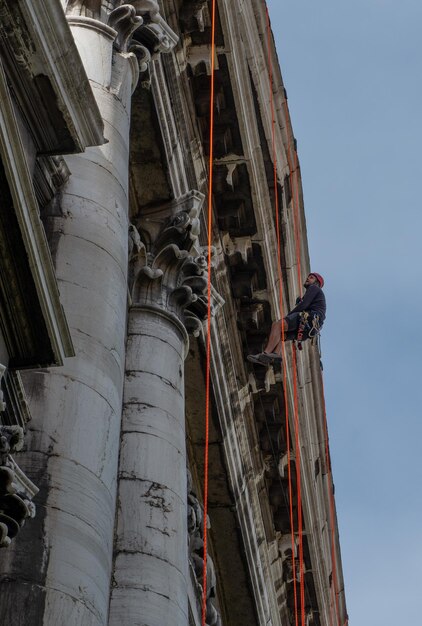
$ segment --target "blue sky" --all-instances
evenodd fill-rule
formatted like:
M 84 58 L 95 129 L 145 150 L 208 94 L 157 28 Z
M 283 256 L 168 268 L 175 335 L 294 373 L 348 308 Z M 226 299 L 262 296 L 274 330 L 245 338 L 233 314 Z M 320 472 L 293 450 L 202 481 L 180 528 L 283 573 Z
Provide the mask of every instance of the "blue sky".
M 286 89 L 301 164 L 312 268 L 325 276 L 328 311 L 322 341 L 327 408 L 348 609 L 351 626 L 399 626 L 422 623 L 420 602 L 422 571 L 422 424 L 422 332 L 418 326 L 422 304 L 421 273 L 422 91 L 422 0 L 354 0 L 350 2 L 303 0 L 267 0 Z

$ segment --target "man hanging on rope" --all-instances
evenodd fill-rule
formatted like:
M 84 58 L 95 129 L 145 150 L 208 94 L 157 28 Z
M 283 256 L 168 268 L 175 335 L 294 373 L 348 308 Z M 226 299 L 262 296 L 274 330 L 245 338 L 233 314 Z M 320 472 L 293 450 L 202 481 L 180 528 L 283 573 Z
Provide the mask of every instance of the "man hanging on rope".
M 252 363 L 264 365 L 268 365 L 274 362 L 280 362 L 282 359 L 282 340 L 304 340 L 317 333 L 322 326 L 325 319 L 326 309 L 326 303 L 325 296 L 322 290 L 325 281 L 319 273 L 310 273 L 304 283 L 305 291 L 304 296 L 298 300 L 295 307 L 290 311 L 286 317 L 273 323 L 271 329 L 267 344 L 263 352 L 253 355 L 248 355 L 247 359 Z

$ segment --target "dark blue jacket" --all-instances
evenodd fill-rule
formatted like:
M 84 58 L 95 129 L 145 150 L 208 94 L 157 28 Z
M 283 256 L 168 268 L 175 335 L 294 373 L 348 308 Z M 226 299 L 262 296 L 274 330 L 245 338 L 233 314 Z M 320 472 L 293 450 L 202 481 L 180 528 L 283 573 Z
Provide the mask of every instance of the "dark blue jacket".
M 290 313 L 293 313 L 305 311 L 316 313 L 319 317 L 321 326 L 324 321 L 326 314 L 326 301 L 325 296 L 321 288 L 316 284 L 312 284 L 307 287 L 304 295 L 295 307 Z

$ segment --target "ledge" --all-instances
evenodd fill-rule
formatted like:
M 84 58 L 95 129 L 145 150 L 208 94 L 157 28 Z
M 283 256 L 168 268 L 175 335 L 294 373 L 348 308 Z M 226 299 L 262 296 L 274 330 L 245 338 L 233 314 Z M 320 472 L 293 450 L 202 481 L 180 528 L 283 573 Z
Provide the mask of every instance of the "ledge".
M 56 0 L 16 0 L 12 3 L 5 0 L 0 0 L 0 47 L 6 72 L 16 98 L 33 134 L 38 154 L 63 154 L 83 151 L 88 146 L 104 144 L 102 119 L 60 2 Z
M 4 210 L 7 227 L 3 224 L 2 231 L 4 273 L 8 269 L 7 284 L 2 285 L 4 308 L 2 315 L 11 368 L 57 365 L 61 365 L 65 357 L 74 355 L 68 326 L 60 301 L 57 283 L 49 248 L 39 214 L 37 202 L 4 71 L 0 62 L 0 155 L 9 189 L 10 198 L 3 194 Z

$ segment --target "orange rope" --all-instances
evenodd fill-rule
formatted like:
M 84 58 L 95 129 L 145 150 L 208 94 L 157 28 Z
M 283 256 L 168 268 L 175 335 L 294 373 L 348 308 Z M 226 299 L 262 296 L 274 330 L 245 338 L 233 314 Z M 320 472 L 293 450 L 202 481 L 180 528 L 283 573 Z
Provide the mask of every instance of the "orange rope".
M 298 396 L 297 358 L 295 345 L 292 342 L 293 382 L 294 391 L 295 443 L 296 463 L 297 497 L 298 533 L 299 547 L 300 602 L 301 610 L 301 626 L 305 626 L 305 581 L 304 562 L 303 539 L 303 521 L 301 479 L 301 464 L 300 431 Z M 283 102 L 286 122 L 287 146 L 286 152 L 289 169 L 289 177 L 293 209 L 293 216 L 298 286 L 302 283 L 301 272 L 300 224 L 299 213 L 299 184 L 297 179 L 298 163 L 297 152 L 294 149 L 294 162 L 292 163 L 291 155 L 292 145 L 290 135 L 291 124 L 289 111 L 286 98 Z
M 299 568 L 301 620 L 301 625 L 305 626 L 305 583 L 303 549 L 302 487 L 299 433 L 299 418 L 297 370 L 295 350 L 292 346 L 293 368 L 294 405 L 295 440 L 296 458 L 297 508 L 298 539 L 299 543 Z M 277 184 L 277 169 L 275 139 L 275 122 L 273 98 L 273 78 L 272 73 L 270 25 L 268 7 L 266 7 L 268 44 L 268 60 L 270 75 L 271 91 L 272 134 L 274 169 L 274 184 L 276 196 L 276 221 L 278 248 L 278 261 L 279 271 L 281 274 L 281 247 L 277 200 L 278 195 Z M 290 187 L 292 192 L 294 228 L 295 236 L 298 279 L 298 283 L 301 284 L 300 242 L 297 209 L 295 212 L 295 198 L 299 200 L 299 193 L 297 181 L 295 190 L 290 156 L 291 148 L 290 135 L 287 128 L 287 138 L 288 142 L 287 155 L 289 166 Z M 294 577 L 293 582 L 294 586 L 295 620 L 296 626 L 298 626 L 298 607 L 296 583 L 295 548 L 294 536 L 293 501 L 292 496 L 289 439 L 289 415 L 286 411 L 286 435 L 288 450 L 289 495 L 292 536 L 292 552 Z M 283 335 L 284 398 L 287 406 L 286 393 L 286 385 L 287 381 L 285 352 Z M 282 300 L 282 281 L 280 277 L 280 300 Z
M 207 598 L 207 541 L 209 441 L 211 358 L 211 257 L 212 235 L 213 160 L 214 126 L 215 57 L 216 0 L 212 0 L 211 57 L 210 132 L 208 200 L 208 298 L 206 356 L 206 380 L 204 490 L 203 570 L 202 626 L 206 626 Z M 301 625 L 305 626 L 305 593 L 303 539 L 303 523 L 301 489 L 301 467 L 297 367 L 296 347 L 292 346 L 294 397 L 294 412 L 296 463 L 299 558 Z M 269 14 L 266 6 L 271 111 L 272 125 L 272 145 L 274 172 L 274 188 L 278 254 L 278 268 L 280 312 L 283 319 L 283 286 L 281 266 L 281 249 L 277 168 L 277 159 L 275 141 L 275 117 L 273 95 L 273 75 L 271 55 L 271 34 Z M 300 230 L 299 222 L 299 184 L 297 179 L 298 163 L 297 154 L 294 150 L 294 164 L 291 158 L 290 117 L 286 99 L 284 102 L 288 146 L 287 157 L 289 168 L 289 177 L 292 197 L 298 284 L 301 284 Z M 298 607 L 296 583 L 295 546 L 295 530 L 294 526 L 289 417 L 289 411 L 286 391 L 287 387 L 286 354 L 283 327 L 282 332 L 283 372 L 284 396 L 285 403 L 289 493 L 290 521 L 291 527 L 295 614 L 295 622 L 298 626 Z M 332 573 L 338 620 L 340 617 L 337 584 L 337 573 L 335 547 L 335 520 L 334 497 L 332 491 L 332 480 L 329 456 L 327 423 L 324 403 L 324 412 L 327 466 L 329 478 L 330 501 Z
M 206 353 L 206 391 L 205 424 L 204 493 L 203 547 L 203 585 L 202 608 L 202 626 L 206 626 L 207 600 L 207 544 L 208 486 L 209 478 L 208 474 L 209 464 L 209 434 L 210 412 L 210 392 L 211 370 L 211 264 L 212 230 L 213 225 L 212 214 L 213 182 L 214 115 L 215 68 L 215 38 L 216 16 L 216 0 L 212 0 L 211 56 L 210 102 L 210 136 L 209 159 L 208 198 L 208 266 L 207 289 L 207 330 Z
M 292 162 L 291 155 L 292 147 L 289 129 L 291 128 L 291 120 L 287 100 L 285 97 L 283 104 L 286 122 L 287 148 L 286 154 L 289 168 L 289 178 L 291 193 L 293 208 L 293 216 L 296 254 L 297 270 L 297 275 L 298 285 L 301 285 L 301 264 L 300 241 L 299 210 L 299 185 L 296 176 L 298 168 L 298 160 L 296 151 L 294 149 L 294 157 Z
M 298 537 L 299 541 L 299 562 L 301 613 L 301 626 L 305 626 L 305 591 L 304 568 L 303 535 L 303 521 L 302 500 L 301 477 L 301 459 L 300 436 L 299 406 L 298 389 L 297 359 L 296 348 L 292 341 L 293 384 L 294 390 L 295 446 L 296 460 L 297 494 Z M 286 129 L 288 140 L 288 159 L 289 165 L 293 210 L 294 229 L 296 256 L 297 273 L 298 285 L 301 286 L 300 232 L 299 225 L 299 194 L 297 177 L 293 175 L 297 170 L 292 171 L 290 156 L 291 143 L 289 129 L 290 127 L 287 103 L 285 99 L 284 104 L 287 112 L 286 119 Z
M 330 525 L 332 572 L 333 588 L 332 593 L 334 597 L 332 611 L 335 611 L 337 625 L 340 625 L 339 595 L 337 577 L 337 559 L 335 545 L 335 507 L 331 466 L 330 460 L 328 440 L 328 428 L 326 412 L 324 388 L 322 375 L 321 374 L 322 388 L 322 396 L 324 415 L 325 443 L 326 443 L 326 460 L 328 476 L 328 484 L 330 508 Z M 291 123 L 287 100 L 284 100 L 284 106 L 287 125 L 288 142 L 288 161 L 290 173 L 289 177 L 292 193 L 293 214 L 297 267 L 298 282 L 301 283 L 300 237 L 299 196 L 299 184 L 297 176 L 299 168 L 298 158 L 296 150 L 294 150 L 294 162 L 292 168 L 292 162 L 290 157 L 291 145 L 289 130 Z M 300 529 L 302 524 L 301 520 L 299 520 L 299 542 L 302 539 Z M 294 380 L 297 376 L 297 372 L 295 367 L 294 374 Z M 299 550 L 303 549 L 303 544 L 299 546 Z M 298 501 L 300 492 L 298 485 Z M 301 588 L 301 603 L 303 597 Z M 303 568 L 303 561 L 299 567 Z M 347 619 L 345 625 L 349 624 Z M 301 561 L 300 554 L 298 559 Z
M 337 580 L 337 564 L 335 540 L 335 507 L 332 475 L 328 433 L 328 425 L 326 411 L 324 387 L 323 377 L 321 373 L 322 396 L 322 400 L 324 419 L 324 429 L 325 447 L 327 474 L 327 481 L 329 494 L 330 510 L 330 527 L 331 549 L 332 571 L 332 575 L 334 602 L 337 618 L 337 623 L 340 624 L 339 595 Z
M 268 8 L 266 5 L 267 38 L 270 93 L 272 144 L 274 187 L 275 210 L 277 241 L 279 293 L 279 304 L 281 317 L 283 320 L 283 282 L 281 264 L 281 245 L 279 211 L 278 178 L 277 173 L 277 156 L 275 138 L 275 116 L 273 90 L 273 75 L 271 51 L 271 29 Z M 287 364 L 284 331 L 284 324 L 282 326 L 283 388 L 286 425 L 287 458 L 288 480 L 289 506 L 289 513 L 291 532 L 292 562 L 295 620 L 295 626 L 298 626 L 298 605 L 296 575 L 296 562 L 295 527 L 293 511 L 293 496 L 291 462 L 290 435 L 289 416 L 289 408 L 287 396 Z
M 297 365 L 297 356 L 295 348 L 292 344 L 293 383 L 294 391 L 294 411 L 297 491 L 297 504 L 299 552 L 300 594 L 301 616 L 301 625 L 305 626 L 305 593 L 303 541 L 303 520 L 301 482 L 300 424 L 299 419 Z M 289 178 L 293 209 L 293 224 L 294 230 L 298 285 L 301 285 L 301 256 L 300 233 L 300 217 L 299 210 L 300 204 L 298 175 L 299 165 L 296 149 L 294 147 L 292 160 L 292 145 L 290 132 L 291 122 L 287 99 L 284 99 L 283 103 L 286 121 L 287 149 L 286 153 L 289 169 Z M 328 440 L 328 431 L 324 395 L 324 389 L 322 389 L 324 412 L 324 422 L 326 445 L 326 456 L 328 476 L 328 486 L 330 499 L 331 553 L 334 602 L 338 625 L 340 622 L 339 597 L 337 579 L 337 562 L 335 546 L 335 508 L 332 477 L 329 455 Z M 266 8 L 267 18 L 267 29 L 270 30 L 268 8 Z M 274 127 L 274 107 L 271 97 L 271 107 L 273 118 L 273 129 Z M 295 609 L 297 626 L 297 602 L 295 589 Z M 271 59 L 269 50 L 269 65 L 272 79 Z M 290 502 L 293 494 L 289 493 Z M 275 147 L 273 144 L 273 153 L 275 154 Z M 272 80 L 271 81 L 271 96 L 272 94 Z M 268 32 L 268 41 L 270 41 L 270 36 Z M 273 143 L 274 145 L 274 129 L 273 131 Z M 348 624 L 347 618 L 344 626 Z
M 301 625 L 305 626 L 305 596 L 304 563 L 303 540 L 303 525 L 302 502 L 301 473 L 301 460 L 300 437 L 299 409 L 298 402 L 299 398 L 298 393 L 297 360 L 296 348 L 292 341 L 292 358 L 293 376 L 294 398 L 295 449 L 296 457 L 297 500 L 298 533 L 299 543 L 299 566 L 301 610 Z

